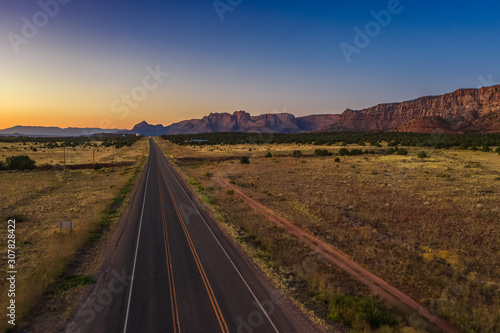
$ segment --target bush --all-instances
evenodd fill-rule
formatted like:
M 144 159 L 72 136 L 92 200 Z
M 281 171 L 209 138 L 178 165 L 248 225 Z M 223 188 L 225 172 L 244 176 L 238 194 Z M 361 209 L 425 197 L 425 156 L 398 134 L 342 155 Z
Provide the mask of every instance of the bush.
M 338 162 L 336 163 L 340 162 L 340 158 L 336 157 L 338 158 L 335 158 L 334 162 Z
M 234 195 L 234 190 L 227 190 L 226 193 L 228 195 Z
M 90 275 L 80 275 L 78 276 L 69 276 L 56 288 L 60 291 L 58 292 L 63 292 L 76 287 L 81 286 L 89 285 L 95 283 L 94 278 Z
M 357 297 L 345 295 L 335 295 L 327 300 L 329 304 L 329 312 L 328 317 L 332 320 L 339 323 L 346 324 L 352 327 L 356 323 L 363 322 L 369 324 L 370 327 L 376 329 L 386 325 L 389 326 L 395 326 L 397 322 L 396 316 L 382 305 L 370 298 L 362 297 Z
M 338 153 L 339 156 L 345 156 L 349 154 L 349 150 L 345 148 L 341 148 Z
M 240 163 L 243 164 L 250 164 L 250 162 L 249 157 L 245 156 L 243 156 L 242 158 L 241 156 Z
M 497 152 L 500 156 L 500 147 L 499 147 L 494 151 Z
M 269 158 L 273 156 L 271 152 L 266 152 L 268 153 L 264 156 L 267 158 Z
M 395 153 L 397 151 L 393 148 L 387 148 L 384 153 L 386 154 L 384 155 L 391 155 Z
M 425 153 L 427 152 L 422 151 L 418 153 L 417 156 L 417 157 L 422 159 L 427 157 L 429 156 Z
M 397 155 L 408 155 L 408 151 L 407 150 L 403 148 L 399 148 L 397 152 Z
M 352 149 L 349 153 L 348 151 L 348 155 L 352 156 L 361 155 L 363 154 L 363 151 L 360 149 Z
M 332 154 L 332 153 L 325 149 L 316 149 L 315 151 L 315 155 L 318 156 L 331 156 Z
M 487 146 L 483 146 L 481 150 L 483 152 L 490 152 L 490 148 Z
M 36 168 L 36 162 L 33 160 L 28 156 L 20 155 L 22 156 L 17 156 L 7 157 L 6 161 L 5 163 L 8 169 L 13 170 L 32 170 Z
M 98 170 L 102 168 L 102 167 L 99 163 L 96 163 L 95 165 L 94 163 L 93 170 Z
M 303 154 L 301 150 L 294 150 L 292 154 L 292 156 L 298 158 L 303 156 Z

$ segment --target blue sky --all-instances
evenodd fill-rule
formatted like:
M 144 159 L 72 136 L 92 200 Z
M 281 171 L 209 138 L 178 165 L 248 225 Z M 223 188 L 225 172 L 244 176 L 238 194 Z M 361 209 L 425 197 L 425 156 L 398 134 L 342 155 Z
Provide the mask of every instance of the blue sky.
M 288 111 L 297 115 L 317 113 L 339 113 L 348 108 L 360 109 L 380 103 L 406 100 L 429 94 L 441 94 L 461 88 L 493 84 L 500 81 L 500 71 L 497 64 L 500 54 L 500 4 L 493 1 L 472 2 L 458 1 L 353 1 L 349 2 L 309 0 L 301 1 L 222 0 L 218 3 L 232 9 L 223 13 L 223 21 L 211 0 L 135 1 L 102 0 L 98 1 L 60 0 L 59 9 L 28 43 L 19 44 L 16 53 L 9 38 L 13 33 L 22 37 L 23 17 L 33 22 L 33 16 L 42 9 L 39 2 L 3 1 L 0 17 L 0 30 L 4 37 L 0 43 L 0 60 L 3 64 L 0 79 L 0 128 L 18 124 L 27 125 L 98 126 L 104 118 L 111 119 L 114 126 L 129 128 L 141 120 L 166 124 L 188 118 L 200 117 L 211 112 L 230 112 L 242 109 L 254 114 Z M 158 66 L 170 75 L 126 114 L 115 113 L 110 105 L 143 81 L 147 66 Z M 390 15 L 390 23 L 372 31 L 368 46 L 359 49 L 348 64 L 340 46 L 341 42 L 355 46 L 356 26 L 365 33 L 366 26 L 376 27 L 372 12 L 387 11 L 392 5 L 398 12 Z M 45 4 L 57 0 L 41 0 Z

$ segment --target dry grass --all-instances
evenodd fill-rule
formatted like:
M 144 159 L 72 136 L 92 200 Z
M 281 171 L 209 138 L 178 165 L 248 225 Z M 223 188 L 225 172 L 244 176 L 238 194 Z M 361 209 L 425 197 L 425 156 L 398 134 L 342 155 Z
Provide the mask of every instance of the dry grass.
M 52 148 L 43 148 L 44 144 L 26 143 L 10 143 L 0 142 L 0 160 L 5 160 L 5 158 L 11 156 L 26 155 L 35 160 L 38 166 L 45 164 L 63 164 L 64 160 L 64 149 L 60 147 Z M 128 161 L 136 159 L 140 153 L 137 149 L 129 149 L 99 146 L 102 142 L 96 141 L 97 148 L 95 148 L 95 163 L 106 163 Z M 92 147 L 84 146 L 66 147 L 66 164 L 87 164 L 93 162 L 93 156 Z M 32 150 L 36 147 L 36 151 Z M 57 143 L 62 145 L 62 142 Z
M 341 163 L 334 163 L 334 157 L 312 157 L 300 158 L 284 157 L 262 158 L 268 150 L 274 155 L 287 154 L 296 149 L 302 150 L 304 154 L 311 154 L 319 146 L 275 145 L 258 145 L 183 148 L 165 142 L 164 148 L 174 159 L 185 174 L 197 180 L 232 222 L 240 226 L 263 244 L 278 265 L 290 266 L 305 259 L 305 254 L 295 252 L 281 240 L 284 235 L 264 221 L 254 221 L 246 216 L 248 208 L 234 196 L 221 189 L 207 174 L 219 174 L 229 179 L 254 198 L 336 247 L 353 259 L 467 332 L 500 332 L 500 226 L 499 221 L 500 199 L 500 158 L 498 154 L 466 151 L 425 149 L 431 157 L 423 160 L 415 157 L 420 148 L 409 148 L 409 156 L 372 156 L 340 157 Z M 343 286 L 337 278 L 327 279 L 327 272 L 311 274 L 306 280 L 322 293 Z M 208 157 L 213 155 L 250 155 L 250 165 L 241 165 L 238 160 L 221 162 L 182 160 L 183 157 Z M 323 147 L 336 153 L 340 147 Z
M 17 220 L 16 227 L 17 284 L 16 301 L 17 321 L 25 317 L 36 301 L 47 288 L 52 285 L 64 271 L 66 266 L 73 258 L 76 250 L 89 241 L 89 233 L 97 227 L 103 211 L 118 194 L 133 174 L 136 167 L 123 167 L 97 170 L 16 172 L 6 171 L 0 172 L 0 183 L 2 187 L 0 194 L 0 217 L 5 221 L 0 227 L 2 234 L 6 234 L 6 223 L 8 218 L 18 215 L 22 221 Z M 119 153 L 122 158 L 135 161 L 137 166 L 143 159 L 138 157 L 146 154 L 148 146 L 146 137 L 130 147 L 121 148 Z M 61 234 L 57 223 L 62 220 L 74 220 L 75 228 L 71 235 L 66 229 Z M 5 279 L 7 274 L 3 270 L 0 274 L 0 290 L 2 297 L 0 303 L 2 307 L 6 304 Z M 0 245 L 1 255 L 6 256 L 6 238 Z M 50 160 L 43 151 L 41 157 L 33 156 L 38 161 Z M 4 320 L 0 329 L 6 329 Z M 9 155 L 14 155 L 14 151 L 9 151 Z M 83 163 L 81 159 L 76 163 Z

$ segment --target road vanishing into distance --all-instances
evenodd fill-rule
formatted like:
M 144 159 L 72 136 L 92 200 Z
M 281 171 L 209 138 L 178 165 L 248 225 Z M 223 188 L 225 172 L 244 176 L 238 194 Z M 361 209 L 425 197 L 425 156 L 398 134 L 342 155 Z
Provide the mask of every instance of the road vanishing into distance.
M 115 245 L 110 249 L 95 285 L 65 327 L 65 332 L 79 333 L 88 332 L 96 333 L 191 332 L 318 332 L 319 330 L 312 322 L 277 291 L 241 250 L 196 203 L 181 178 L 169 164 L 157 144 L 150 137 L 150 155 L 137 191 L 134 196 L 121 230 L 117 230 Z

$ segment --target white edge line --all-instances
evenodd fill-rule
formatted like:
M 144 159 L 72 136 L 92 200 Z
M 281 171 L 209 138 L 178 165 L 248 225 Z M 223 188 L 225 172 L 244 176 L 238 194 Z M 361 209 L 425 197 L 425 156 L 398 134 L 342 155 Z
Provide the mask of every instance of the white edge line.
M 148 182 L 151 166 L 151 164 L 149 160 L 148 162 L 149 164 L 148 171 L 146 179 L 146 182 L 142 207 L 139 227 L 136 245 L 134 260 L 130 287 L 128 300 L 125 320 L 123 333 L 126 333 L 127 329 L 128 320 L 131 301 L 135 271 L 138 251 L 140 239 L 144 210 L 145 205 Z
M 162 154 L 165 165 L 174 178 L 181 188 L 197 212 L 216 241 L 232 265 L 249 291 L 272 326 L 274 328 L 275 332 L 279 333 L 279 331 L 276 327 L 256 296 L 244 278 L 219 241 L 206 221 L 203 217 L 198 209 L 187 193 L 182 185 L 170 169 L 167 164 L 166 159 L 162 151 L 160 150 Z

